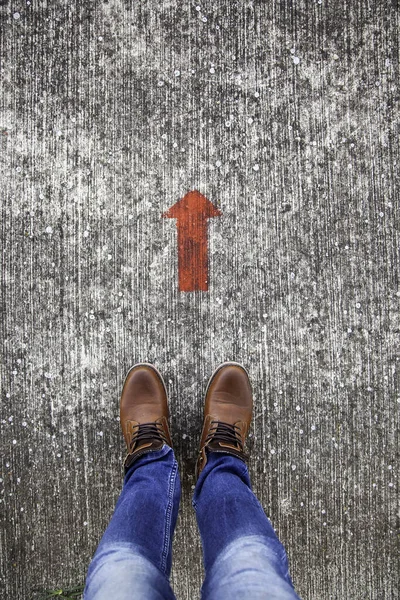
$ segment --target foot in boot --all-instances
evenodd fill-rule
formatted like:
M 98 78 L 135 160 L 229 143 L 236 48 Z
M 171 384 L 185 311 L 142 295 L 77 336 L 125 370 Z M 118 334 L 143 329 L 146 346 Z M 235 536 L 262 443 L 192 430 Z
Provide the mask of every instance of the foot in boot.
M 248 375 L 245 369 L 237 363 L 228 362 L 220 365 L 211 378 L 208 384 L 205 400 L 204 419 L 199 454 L 196 466 L 196 476 L 198 477 L 207 462 L 207 455 L 211 452 L 230 454 L 236 456 L 242 460 L 246 460 L 247 456 L 244 451 L 244 444 L 249 431 L 252 415 L 252 391 Z
M 172 446 L 168 423 L 169 414 L 166 388 L 162 376 L 152 365 L 145 363 L 138 363 L 128 373 L 122 391 L 120 403 L 120 421 L 128 452 L 124 462 L 125 472 L 135 460 L 144 454 L 161 449 L 165 444 Z

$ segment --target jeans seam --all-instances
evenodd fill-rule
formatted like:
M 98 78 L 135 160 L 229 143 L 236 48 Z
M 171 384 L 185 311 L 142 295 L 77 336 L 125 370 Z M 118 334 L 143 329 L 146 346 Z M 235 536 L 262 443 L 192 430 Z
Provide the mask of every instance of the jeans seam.
M 175 485 L 176 478 L 178 467 L 177 461 L 174 458 L 174 461 L 170 475 L 169 479 L 168 498 L 168 502 L 166 510 L 165 526 L 164 535 L 164 545 L 162 554 L 161 569 L 164 574 L 166 570 L 166 566 L 170 543 L 171 531 L 171 522 L 172 514 L 173 500 Z

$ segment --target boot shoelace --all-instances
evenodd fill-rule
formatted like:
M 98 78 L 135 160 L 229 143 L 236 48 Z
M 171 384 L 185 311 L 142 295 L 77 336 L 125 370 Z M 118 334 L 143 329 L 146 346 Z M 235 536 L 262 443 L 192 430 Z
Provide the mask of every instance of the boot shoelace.
M 220 421 L 211 421 L 211 426 L 209 430 L 209 433 L 205 441 L 205 445 L 206 444 L 211 441 L 225 442 L 230 444 L 234 444 L 235 446 L 239 446 L 239 449 L 242 453 L 244 449 L 241 439 L 240 430 L 240 426 L 234 425 Z
M 130 446 L 130 450 L 141 441 L 148 441 L 153 438 L 156 438 L 168 443 L 164 432 L 163 425 L 157 422 L 153 422 L 149 423 L 140 424 L 132 426 L 134 430 L 133 432 L 131 441 Z

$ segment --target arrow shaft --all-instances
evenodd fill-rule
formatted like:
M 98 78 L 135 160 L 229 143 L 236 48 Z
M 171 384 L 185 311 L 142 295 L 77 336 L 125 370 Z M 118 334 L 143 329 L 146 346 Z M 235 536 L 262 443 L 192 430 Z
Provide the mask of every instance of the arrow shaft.
M 178 235 L 178 257 L 179 287 L 180 291 L 193 291 L 197 290 L 208 291 L 208 241 L 207 220 L 199 218 L 195 219 L 191 218 L 183 221 L 179 219 L 177 223 Z
M 199 290 L 208 291 L 209 270 L 208 259 L 208 219 L 222 215 L 221 211 L 214 206 L 210 201 L 197 190 L 189 192 L 161 216 L 177 219 L 178 245 L 178 268 L 179 290 L 184 292 Z

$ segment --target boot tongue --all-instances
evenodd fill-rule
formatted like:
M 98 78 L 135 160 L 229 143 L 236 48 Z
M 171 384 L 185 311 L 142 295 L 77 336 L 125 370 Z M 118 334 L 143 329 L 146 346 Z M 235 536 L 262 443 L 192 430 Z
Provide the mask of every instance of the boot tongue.
M 210 450 L 218 450 L 222 448 L 225 448 L 235 450 L 239 450 L 238 446 L 224 442 L 215 441 L 211 441 L 207 446 Z
M 206 441 L 204 448 L 205 454 L 214 453 L 226 454 L 235 456 L 245 462 L 248 460 L 248 456 L 244 451 L 243 446 L 241 442 L 239 430 L 238 426 L 223 422 L 217 423 L 217 426 L 215 430 L 210 432 L 208 437 L 209 441 Z
M 227 425 L 222 426 L 218 423 L 217 428 L 212 441 L 208 444 L 209 448 L 217 450 L 221 448 L 226 448 L 236 450 L 240 450 L 239 444 L 237 443 L 236 438 L 234 427 L 232 425 L 232 432 L 229 427 L 227 433 Z M 227 439 L 227 437 L 232 437 L 232 441 Z
M 134 446 L 131 451 L 135 453 L 136 452 L 143 448 L 151 447 L 156 448 L 163 446 L 163 441 L 159 432 L 156 426 L 151 423 L 148 424 L 140 425 L 135 437 L 135 434 L 132 440 L 135 440 Z
M 163 441 L 161 439 L 149 438 L 144 438 L 139 441 L 138 445 L 135 446 L 134 451 L 135 452 L 140 450 L 140 449 L 152 446 L 154 448 L 160 447 L 163 445 Z

